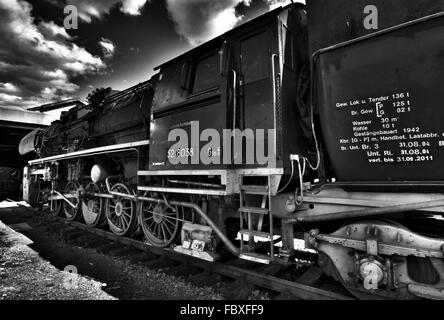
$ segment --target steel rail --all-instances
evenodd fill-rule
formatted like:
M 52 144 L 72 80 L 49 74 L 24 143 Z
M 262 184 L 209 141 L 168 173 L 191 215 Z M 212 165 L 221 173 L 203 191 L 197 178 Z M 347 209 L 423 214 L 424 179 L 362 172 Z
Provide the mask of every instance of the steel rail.
M 259 273 L 238 267 L 228 265 L 218 262 L 210 262 L 186 255 L 178 253 L 171 249 L 164 249 L 155 247 L 134 239 L 118 236 L 110 232 L 100 229 L 94 228 L 78 222 L 73 221 L 69 221 L 61 217 L 47 217 L 50 219 L 62 222 L 66 224 L 86 231 L 133 248 L 182 263 L 185 263 L 203 270 L 207 272 L 218 274 L 230 278 L 239 280 L 240 279 L 245 282 L 263 288 L 283 293 L 290 293 L 297 298 L 307 300 L 354 300 L 354 298 L 338 293 L 278 278 L 277 277 Z

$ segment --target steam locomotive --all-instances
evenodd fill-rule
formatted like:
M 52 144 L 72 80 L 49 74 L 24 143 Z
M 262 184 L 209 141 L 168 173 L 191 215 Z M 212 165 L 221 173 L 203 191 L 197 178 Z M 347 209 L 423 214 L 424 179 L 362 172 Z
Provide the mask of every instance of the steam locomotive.
M 308 0 L 307 5 L 295 4 L 273 10 L 157 67 L 157 73 L 150 80 L 84 107 L 73 108 L 47 129 L 34 131 L 22 140 L 19 148 L 22 155 L 33 151 L 39 156 L 24 169 L 23 198 L 34 206 L 47 205 L 51 214 L 82 221 L 90 226 L 105 228 L 120 236 L 143 237 L 149 244 L 214 262 L 226 251 L 240 258 L 260 263 L 296 264 L 300 251 L 294 240 L 304 240 L 305 248 L 316 251 L 318 267 L 342 284 L 357 298 L 392 299 L 444 298 L 444 239 L 442 217 L 444 210 L 444 168 L 441 164 L 444 157 L 444 128 L 441 121 L 439 104 L 444 98 L 440 84 L 444 82 L 444 1 L 374 0 L 371 7 L 363 0 L 322 1 Z

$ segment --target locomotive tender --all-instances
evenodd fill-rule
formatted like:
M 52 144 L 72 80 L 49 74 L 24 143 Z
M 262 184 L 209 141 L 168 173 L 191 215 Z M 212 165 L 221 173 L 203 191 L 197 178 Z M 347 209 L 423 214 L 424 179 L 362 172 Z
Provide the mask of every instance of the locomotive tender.
M 444 1 L 374 0 L 379 28 L 367 30 L 363 24 L 367 0 L 307 0 L 307 7 L 297 4 L 277 9 L 244 24 L 158 67 L 158 73 L 146 82 L 106 98 L 100 103 L 72 109 L 46 130 L 36 130 L 21 141 L 20 153 L 36 152 L 38 156 L 24 170 L 23 187 L 24 199 L 32 205 L 48 205 L 51 215 L 62 215 L 71 220 L 81 220 L 93 227 L 107 227 L 117 235 L 139 237 L 142 233 L 149 244 L 212 261 L 217 260 L 224 249 L 243 259 L 262 263 L 294 264 L 299 254 L 294 239 L 305 239 L 306 248 L 316 250 L 318 267 L 341 283 L 356 297 L 386 299 L 444 298 L 444 234 L 442 229 L 444 172 L 441 165 L 444 154 L 444 128 L 439 117 L 439 104 L 444 98 L 440 85 L 444 80 L 443 52 L 444 48 Z

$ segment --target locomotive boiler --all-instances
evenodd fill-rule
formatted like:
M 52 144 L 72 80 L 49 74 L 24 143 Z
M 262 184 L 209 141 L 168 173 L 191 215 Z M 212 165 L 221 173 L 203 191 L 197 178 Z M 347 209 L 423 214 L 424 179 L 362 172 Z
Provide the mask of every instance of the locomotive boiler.
M 375 0 L 369 10 L 367 1 L 355 0 L 328 1 L 308 0 L 307 5 L 295 4 L 273 10 L 159 66 L 156 75 L 146 82 L 87 106 L 72 109 L 48 129 L 33 132 L 20 143 L 21 154 L 36 152 L 38 156 L 24 170 L 24 198 L 33 205 L 48 206 L 51 214 L 82 221 L 93 227 L 108 228 L 117 235 L 131 237 L 143 235 L 149 244 L 210 261 L 219 260 L 221 252 L 228 251 L 242 259 L 262 263 L 296 264 L 300 256 L 294 241 L 303 240 L 307 249 L 316 251 L 316 264 L 328 275 L 340 282 L 357 298 L 395 299 L 444 298 L 444 241 L 442 217 L 444 210 L 443 182 L 444 128 L 440 122 L 440 102 L 444 97 L 439 85 L 444 79 L 443 57 L 444 43 L 444 1 Z M 366 23 L 369 14 L 373 14 L 371 28 Z

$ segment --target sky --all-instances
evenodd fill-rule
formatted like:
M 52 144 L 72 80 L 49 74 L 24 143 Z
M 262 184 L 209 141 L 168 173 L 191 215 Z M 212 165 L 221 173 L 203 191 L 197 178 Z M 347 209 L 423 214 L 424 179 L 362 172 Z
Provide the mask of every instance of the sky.
M 149 79 L 154 73 L 153 68 L 182 53 L 278 6 L 288 4 L 292 0 L 26 0 L 0 0 L 0 107 L 27 109 L 48 103 L 73 98 L 85 99 L 88 93 L 99 87 L 110 87 L 114 90 L 122 90 Z M 73 4 L 78 14 L 77 28 L 66 29 L 64 22 L 71 11 L 64 11 Z

